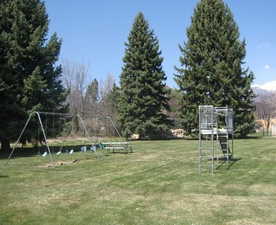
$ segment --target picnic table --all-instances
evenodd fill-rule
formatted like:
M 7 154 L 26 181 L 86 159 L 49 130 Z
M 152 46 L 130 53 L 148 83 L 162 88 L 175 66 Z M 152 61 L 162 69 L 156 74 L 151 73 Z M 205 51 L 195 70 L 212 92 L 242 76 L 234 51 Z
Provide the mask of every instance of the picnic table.
M 102 142 L 103 149 L 107 150 L 108 151 L 112 151 L 113 153 L 118 152 L 123 152 L 128 153 L 133 152 L 132 146 L 131 146 L 129 142 L 104 142 L 103 144 Z

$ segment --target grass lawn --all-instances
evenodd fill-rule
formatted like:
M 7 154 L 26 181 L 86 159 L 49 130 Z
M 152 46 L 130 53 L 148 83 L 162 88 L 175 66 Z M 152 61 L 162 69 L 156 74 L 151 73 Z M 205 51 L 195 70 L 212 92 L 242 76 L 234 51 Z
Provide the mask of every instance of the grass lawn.
M 80 159 L 77 163 L 55 167 L 44 167 L 48 160 L 37 156 L 12 159 L 9 165 L 5 167 L 6 159 L 0 160 L 0 225 L 87 225 L 91 224 L 102 225 L 122 225 L 127 224 L 156 225 L 172 224 L 203 225 L 261 225 L 276 224 L 276 138 L 264 138 L 262 139 L 247 139 L 235 141 L 235 157 L 241 159 L 228 165 L 223 165 L 214 175 L 208 174 L 198 175 L 197 164 L 197 141 L 181 140 L 133 142 L 134 148 L 134 153 L 128 154 L 111 154 L 107 156 L 96 158 L 93 153 L 76 153 L 72 155 L 63 155 L 60 159 L 66 161 Z

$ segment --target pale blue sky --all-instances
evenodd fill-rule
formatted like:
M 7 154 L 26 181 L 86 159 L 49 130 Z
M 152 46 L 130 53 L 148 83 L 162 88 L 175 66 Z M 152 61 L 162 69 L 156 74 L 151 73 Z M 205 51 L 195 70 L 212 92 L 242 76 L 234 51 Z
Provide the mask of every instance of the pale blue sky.
M 177 87 L 173 79 L 174 66 L 179 64 L 178 59 L 180 55 L 178 44 L 182 44 L 186 39 L 186 28 L 189 26 L 191 17 L 198 0 L 172 0 L 168 1 L 154 0 L 131 0 L 101 0 L 97 1 L 89 0 L 45 0 L 46 5 L 50 20 L 50 33 L 55 32 L 63 39 L 63 43 L 60 58 L 89 65 L 90 80 L 91 78 L 103 79 L 106 75 L 110 73 L 114 75 L 118 82 L 122 66 L 122 59 L 125 47 L 124 43 L 127 39 L 134 18 L 139 11 L 143 12 L 151 27 L 158 37 L 164 59 L 163 68 L 168 78 L 167 85 Z M 233 13 L 240 30 L 241 38 L 246 40 L 247 44 L 247 53 L 246 62 L 249 67 L 255 74 L 255 84 L 262 84 L 276 79 L 276 0 L 259 1 L 241 0 L 225 0 Z

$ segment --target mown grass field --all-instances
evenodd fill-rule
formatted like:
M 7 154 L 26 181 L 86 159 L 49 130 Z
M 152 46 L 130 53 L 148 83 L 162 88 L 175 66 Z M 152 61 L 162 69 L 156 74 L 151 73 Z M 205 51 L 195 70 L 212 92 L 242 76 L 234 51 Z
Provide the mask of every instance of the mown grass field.
M 49 159 L 36 156 L 12 159 L 7 167 L 5 159 L 0 160 L 0 225 L 87 225 L 91 224 L 102 225 L 122 225 L 126 224 L 157 225 L 171 224 L 204 225 L 261 225 L 276 224 L 276 138 L 264 138 L 262 139 L 245 139 L 235 141 L 236 158 L 240 159 L 228 165 L 223 165 L 213 176 L 209 174 L 199 175 L 197 168 L 197 142 L 187 140 L 153 141 L 133 142 L 134 154 L 113 154 L 96 158 L 93 153 L 76 153 L 72 155 L 63 155 L 59 160 L 68 161 L 78 159 L 76 163 L 54 167 L 45 167 Z

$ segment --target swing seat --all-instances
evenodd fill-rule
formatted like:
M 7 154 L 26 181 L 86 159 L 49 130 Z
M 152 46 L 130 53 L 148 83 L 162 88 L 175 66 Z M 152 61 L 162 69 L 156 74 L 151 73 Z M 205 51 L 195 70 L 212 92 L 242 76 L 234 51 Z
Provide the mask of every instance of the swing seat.
M 91 151 L 96 152 L 97 147 L 94 145 L 90 147 L 90 149 Z
M 86 146 L 82 146 L 81 149 L 82 152 L 86 152 L 87 151 L 87 147 Z

